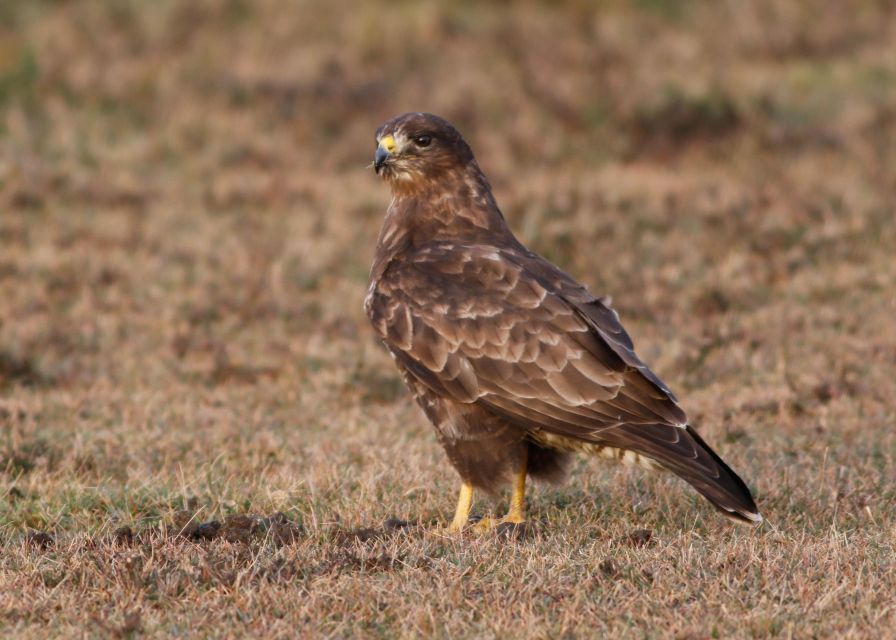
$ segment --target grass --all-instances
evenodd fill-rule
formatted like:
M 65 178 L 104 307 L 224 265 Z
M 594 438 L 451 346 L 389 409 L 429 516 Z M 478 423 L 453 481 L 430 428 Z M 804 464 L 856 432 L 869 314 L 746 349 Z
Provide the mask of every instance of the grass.
M 896 622 L 896 429 L 896 262 L 896 148 L 894 24 L 880 2 L 803 6 L 769 0 L 742 6 L 692 2 L 530 3 L 514 8 L 415 2 L 378 6 L 202 0 L 198 2 L 13 3 L 0 10 L 0 570 L 0 633 L 10 637 L 315 637 L 877 637 Z M 519 237 L 613 300 L 643 355 L 675 390 L 696 426 L 754 489 L 767 523 L 755 529 L 731 525 L 676 479 L 577 459 L 568 484 L 529 492 L 531 528 L 523 538 L 436 535 L 432 527 L 450 518 L 458 481 L 365 320 L 360 304 L 387 193 L 369 170 L 373 130 L 391 114 L 429 109 L 460 124 Z M 505 504 L 479 499 L 476 513 L 499 512 Z

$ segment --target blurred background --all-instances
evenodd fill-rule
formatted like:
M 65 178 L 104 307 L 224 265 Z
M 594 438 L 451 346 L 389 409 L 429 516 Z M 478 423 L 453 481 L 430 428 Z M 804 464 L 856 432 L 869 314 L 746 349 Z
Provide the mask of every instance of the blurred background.
M 384 2 L 238 0 L 0 2 L 0 475 L 0 533 L 7 544 L 28 527 L 76 535 L 168 519 L 178 509 L 202 510 L 203 517 L 282 510 L 313 537 L 290 562 L 364 568 L 328 537 L 331 523 L 367 527 L 393 514 L 435 524 L 449 516 L 456 478 L 360 308 L 377 234 L 390 194 L 370 169 L 377 125 L 402 111 L 429 110 L 453 121 L 473 147 L 510 225 L 523 241 L 614 302 L 642 357 L 672 386 L 699 430 L 755 490 L 777 543 L 732 547 L 691 575 L 691 557 L 618 556 L 650 577 L 615 589 L 634 618 L 670 630 L 659 614 L 703 638 L 702 585 L 673 608 L 651 584 L 654 570 L 679 582 L 761 562 L 763 578 L 744 568 L 712 610 L 723 636 L 742 635 L 741 614 L 758 637 L 811 621 L 824 636 L 835 608 L 843 631 L 860 617 L 877 629 L 893 590 L 892 547 L 896 466 L 896 4 L 884 0 L 828 1 Z M 570 568 L 560 549 L 625 536 L 627 525 L 654 528 L 681 549 L 692 549 L 695 528 L 745 540 L 674 479 L 579 461 L 569 485 L 531 492 L 532 511 L 566 542 L 525 550 L 563 577 L 601 562 Z M 410 547 L 417 584 L 432 584 L 433 621 L 460 614 L 483 593 L 495 594 L 494 611 L 502 611 L 512 584 L 534 615 L 594 617 L 575 608 L 591 601 L 570 595 L 571 609 L 556 609 L 534 582 L 470 568 L 474 593 L 446 587 L 428 558 L 443 552 Z M 102 572 L 55 589 L 57 567 L 39 564 L 13 588 L 20 616 L 41 636 L 43 597 L 69 613 L 113 605 L 122 586 Z M 356 581 L 329 583 L 342 620 L 395 621 L 377 601 L 399 610 L 424 600 L 400 577 L 371 581 L 362 570 Z M 177 546 L 159 579 L 174 630 L 202 609 L 177 599 L 186 591 L 214 616 L 225 615 Z M 263 592 L 262 561 L 234 555 L 235 570 Z M 866 561 L 891 568 L 889 587 L 861 569 Z M 318 603 L 291 598 L 289 606 L 309 607 L 299 620 L 319 619 Z M 806 557 L 806 532 L 820 541 Z M 569 583 L 592 585 L 587 573 Z
M 896 193 L 896 15 L 889 2 L 672 2 L 389 3 L 111 0 L 107 2 L 14 2 L 0 6 L 0 386 L 6 435 L 1 466 L 13 471 L 45 469 L 100 478 L 153 476 L 172 463 L 202 464 L 236 434 L 264 461 L 299 455 L 305 445 L 382 430 L 385 443 L 397 433 L 429 436 L 360 310 L 376 235 L 389 195 L 370 169 L 375 127 L 395 113 L 430 110 L 453 121 L 471 143 L 511 225 L 524 241 L 583 280 L 598 294 L 610 293 L 643 354 L 684 398 L 695 421 L 711 435 L 814 460 L 826 446 L 882 446 L 864 439 L 868 422 L 892 424 L 896 374 L 894 197 Z M 244 459 L 245 449 L 224 449 L 223 458 Z

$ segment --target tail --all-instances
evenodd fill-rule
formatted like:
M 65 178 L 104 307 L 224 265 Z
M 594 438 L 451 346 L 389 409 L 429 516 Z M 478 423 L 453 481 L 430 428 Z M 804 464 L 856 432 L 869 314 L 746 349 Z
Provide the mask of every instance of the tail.
M 712 450 L 693 428 L 686 426 L 686 433 L 693 441 L 698 452 L 697 465 L 692 464 L 682 468 L 677 465 L 667 467 L 690 484 L 726 516 L 738 521 L 754 524 L 760 523 L 763 519 L 748 488 L 741 478 Z M 710 466 L 703 463 L 704 455 L 709 457 L 715 465 Z
M 757 524 L 763 521 L 749 490 L 743 481 L 705 442 L 692 427 L 675 427 L 665 424 L 626 425 L 615 432 L 626 440 L 625 447 L 654 460 L 662 467 L 674 473 L 690 484 L 727 517 L 743 522 Z

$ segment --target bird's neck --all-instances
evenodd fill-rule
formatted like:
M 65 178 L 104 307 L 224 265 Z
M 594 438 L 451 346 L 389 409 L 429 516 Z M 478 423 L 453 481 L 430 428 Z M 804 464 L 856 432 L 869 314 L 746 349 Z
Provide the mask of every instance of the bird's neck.
M 387 211 L 378 242 L 380 252 L 394 254 L 403 250 L 413 250 L 434 243 L 443 242 L 480 243 L 484 244 L 512 240 L 512 235 L 493 197 L 488 182 L 477 166 L 473 163 L 463 171 L 443 173 L 438 180 L 426 181 L 414 191 L 393 187 L 393 199 Z

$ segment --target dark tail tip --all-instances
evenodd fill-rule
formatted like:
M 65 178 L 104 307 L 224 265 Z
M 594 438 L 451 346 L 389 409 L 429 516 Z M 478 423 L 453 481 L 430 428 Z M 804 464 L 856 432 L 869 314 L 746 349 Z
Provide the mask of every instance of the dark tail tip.
M 718 478 L 709 478 L 702 476 L 698 478 L 690 477 L 683 477 L 689 482 L 721 512 L 728 517 L 736 521 L 753 524 L 760 524 L 763 519 L 748 488 L 741 478 L 712 450 L 693 428 L 689 426 L 685 429 L 698 446 L 702 448 L 705 453 L 709 455 L 718 467 L 719 473 Z

